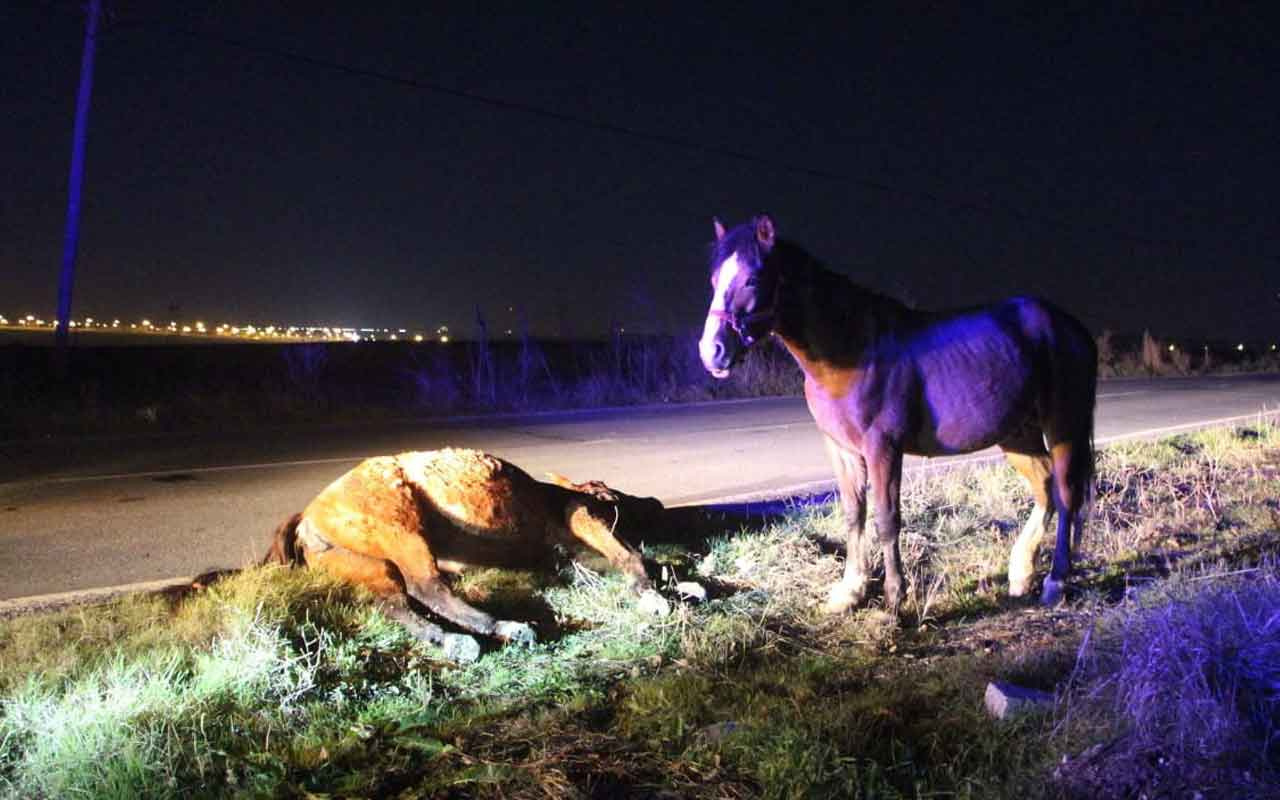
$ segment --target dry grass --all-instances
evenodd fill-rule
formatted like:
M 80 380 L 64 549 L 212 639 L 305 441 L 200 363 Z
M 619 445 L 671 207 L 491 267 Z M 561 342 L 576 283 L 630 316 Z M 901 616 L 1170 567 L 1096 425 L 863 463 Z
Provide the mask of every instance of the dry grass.
M 1275 760 L 1277 561 L 1280 429 L 1261 424 L 1103 450 L 1097 495 L 1071 604 L 1050 610 L 1007 598 L 1003 573 L 1009 547 L 1031 504 L 1007 466 L 979 467 L 912 483 L 904 495 L 904 555 L 912 582 L 908 613 L 901 624 L 870 607 L 831 619 L 817 609 L 841 569 L 839 513 L 830 505 L 800 506 L 770 525 L 755 525 L 686 547 L 667 545 L 649 552 L 678 578 L 702 580 L 711 598 L 658 619 L 638 612 L 622 580 L 578 565 L 554 582 L 494 571 L 469 576 L 457 589 L 480 604 L 543 621 L 543 642 L 529 649 L 497 648 L 466 668 L 448 666 L 368 608 L 360 594 L 303 571 L 251 570 L 186 599 L 147 598 L 0 624 L 0 790 L 8 796 L 230 796 L 745 797 L 1121 797 L 1173 786 L 1171 773 L 1194 777 L 1205 796 L 1251 796 Z M 1059 692 L 1058 708 L 1003 724 L 985 718 L 979 700 L 988 680 L 1007 680 Z

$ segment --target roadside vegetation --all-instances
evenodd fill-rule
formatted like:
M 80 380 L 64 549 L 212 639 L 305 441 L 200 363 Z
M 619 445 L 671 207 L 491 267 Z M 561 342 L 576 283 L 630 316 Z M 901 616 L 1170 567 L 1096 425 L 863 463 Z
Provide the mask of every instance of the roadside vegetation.
M 840 569 L 839 512 L 828 502 L 798 505 L 723 530 L 717 512 L 677 515 L 645 541 L 656 575 L 704 582 L 711 597 L 659 618 L 640 614 L 621 581 L 589 564 L 569 563 L 557 577 L 488 570 L 459 580 L 460 593 L 505 617 L 539 620 L 540 644 L 491 650 L 470 666 L 451 665 L 380 615 L 360 592 L 304 570 L 252 568 L 181 595 L 133 596 L 105 605 L 14 618 L 0 623 L 0 795 L 14 797 L 744 797 L 967 798 L 1274 797 L 1280 768 L 1280 426 L 1258 423 L 1100 451 L 1097 494 L 1069 604 L 1051 610 L 1007 598 L 1004 560 L 1031 507 L 1012 470 L 1002 465 L 967 468 L 912 481 L 904 492 L 904 554 L 911 590 L 900 625 L 873 607 L 832 619 L 817 609 Z M 983 688 L 994 679 L 1054 693 L 1054 703 L 1006 721 L 991 720 L 983 711 Z
M 1096 339 L 1098 350 L 1099 375 L 1104 378 L 1127 377 L 1162 377 L 1280 371 L 1280 351 L 1276 343 L 1266 344 L 1262 343 L 1227 345 L 1161 339 L 1144 330 L 1140 338 L 1119 336 L 1105 329 Z
M 78 434 L 241 429 L 288 424 L 364 423 L 372 420 L 554 410 L 801 394 L 803 379 L 793 359 L 771 338 L 754 347 L 728 381 L 711 379 L 697 358 L 696 335 L 658 336 L 615 335 L 603 341 L 538 340 L 528 336 L 491 339 L 482 330 L 471 342 L 421 342 L 252 344 L 75 348 L 68 379 L 59 381 L 51 367 L 49 347 L 0 347 L 0 440 Z M 1245 349 L 1164 342 L 1146 334 L 1140 339 L 1103 333 L 1098 339 L 1100 374 L 1104 377 L 1144 377 L 1280 370 L 1280 354 L 1259 343 Z

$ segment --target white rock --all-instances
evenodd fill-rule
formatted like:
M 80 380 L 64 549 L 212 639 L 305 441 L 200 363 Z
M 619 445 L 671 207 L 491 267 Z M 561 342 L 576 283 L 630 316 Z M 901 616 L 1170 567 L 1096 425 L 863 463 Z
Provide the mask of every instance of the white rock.
M 524 645 L 530 645 L 536 643 L 537 638 L 535 632 L 528 624 L 516 621 L 501 620 L 496 623 L 494 632 L 497 637 L 511 644 Z
M 669 601 L 653 590 L 646 590 L 640 596 L 638 600 L 638 607 L 644 612 L 656 616 L 663 617 L 668 616 L 671 612 L 671 606 Z
M 985 695 L 985 706 L 988 713 L 996 719 L 1003 720 L 1015 715 L 1044 708 L 1052 704 L 1054 699 L 1052 694 L 1042 691 L 1000 682 L 993 682 L 988 684 Z
M 457 663 L 472 663 L 480 657 L 480 646 L 476 639 L 468 635 L 453 633 L 446 633 L 439 644 L 448 659 Z

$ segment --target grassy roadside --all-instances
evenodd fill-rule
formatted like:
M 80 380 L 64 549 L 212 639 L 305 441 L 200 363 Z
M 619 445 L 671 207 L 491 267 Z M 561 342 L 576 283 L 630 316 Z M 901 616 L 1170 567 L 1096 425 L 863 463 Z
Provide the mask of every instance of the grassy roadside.
M 646 797 L 1105 797 L 1148 796 L 1262 797 L 1274 787 L 1280 752 L 1280 427 L 1259 424 L 1107 448 L 1100 453 L 1098 494 L 1071 603 L 1049 610 L 1006 598 L 1003 573 L 1007 549 L 1030 507 L 1012 471 L 1002 465 L 966 469 L 912 483 L 905 494 L 903 550 L 912 582 L 906 617 L 899 626 L 873 608 L 835 619 L 815 608 L 840 570 L 838 552 L 825 543 L 839 528 L 839 515 L 828 505 L 797 507 L 780 519 L 691 545 L 653 545 L 648 554 L 676 575 L 706 582 L 712 599 L 657 619 L 639 614 L 619 581 L 576 564 L 556 578 L 492 571 L 466 577 L 459 588 L 479 604 L 516 618 L 540 619 L 544 641 L 533 648 L 496 650 L 466 668 L 448 665 L 368 607 L 358 592 L 302 571 L 252 569 L 183 598 L 153 596 L 0 622 L 0 792 L 13 797 L 343 796 Z M 982 710 L 983 688 L 994 679 L 1057 692 L 1054 706 L 1009 722 L 990 721 Z

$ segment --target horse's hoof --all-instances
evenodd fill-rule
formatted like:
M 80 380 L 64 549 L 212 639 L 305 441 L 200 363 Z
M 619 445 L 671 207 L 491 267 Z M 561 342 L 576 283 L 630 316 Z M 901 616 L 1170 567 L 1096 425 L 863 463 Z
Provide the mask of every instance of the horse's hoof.
M 682 599 L 695 602 L 705 602 L 708 596 L 705 587 L 696 582 L 690 581 L 682 581 L 675 584 L 674 590 Z
M 1064 582 L 1051 577 L 1047 577 L 1044 582 L 1041 600 L 1042 605 L 1047 606 L 1054 606 L 1062 604 L 1065 600 L 1065 587 Z
M 442 638 L 439 644 L 445 655 L 449 660 L 459 663 L 473 663 L 480 657 L 480 645 L 474 637 L 465 634 L 447 633 Z
M 1032 577 L 1031 575 L 1017 577 L 1011 576 L 1009 584 L 1009 595 L 1013 598 L 1018 598 L 1027 595 L 1031 590 Z
M 896 617 L 899 613 L 902 605 L 906 598 L 906 592 L 901 584 L 890 584 L 886 583 L 885 588 L 884 602 L 886 611 Z
M 522 622 L 502 620 L 496 623 L 493 635 L 507 643 L 525 645 L 531 645 L 536 643 L 536 634 L 530 626 Z
M 671 612 L 671 606 L 669 601 L 657 592 L 653 590 L 646 590 L 640 596 L 637 602 L 638 608 L 643 612 L 654 616 L 663 617 L 668 616 Z
M 823 608 L 824 613 L 832 615 L 844 613 L 861 603 L 865 596 L 865 589 L 860 590 L 841 583 L 832 586 Z

